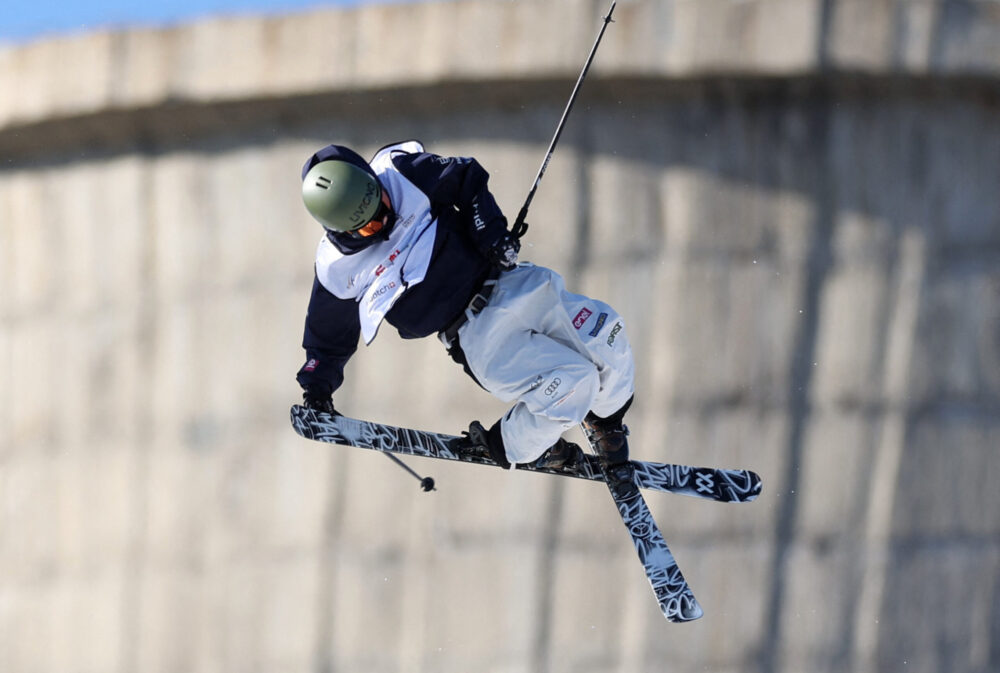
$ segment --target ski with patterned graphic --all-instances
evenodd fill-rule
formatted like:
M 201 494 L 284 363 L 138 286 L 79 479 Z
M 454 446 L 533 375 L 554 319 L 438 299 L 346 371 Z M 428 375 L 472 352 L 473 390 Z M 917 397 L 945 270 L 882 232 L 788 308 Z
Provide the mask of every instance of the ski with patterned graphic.
M 671 622 L 684 622 L 696 620 L 703 615 L 703 611 L 683 575 L 638 487 L 637 472 L 630 463 L 616 466 L 604 466 L 605 481 L 632 541 L 664 617 Z
M 465 437 L 399 427 L 324 413 L 295 404 L 291 409 L 291 423 L 296 433 L 311 440 L 396 454 L 443 459 L 485 465 L 497 465 L 487 454 L 460 449 L 465 441 Z M 684 495 L 721 502 L 750 502 L 761 493 L 762 481 L 756 473 L 746 470 L 732 470 L 642 461 L 630 461 L 635 471 L 635 479 L 640 488 Z M 543 473 L 596 481 L 606 481 L 598 457 L 587 454 L 584 461 L 570 468 L 537 468 L 530 465 L 518 465 L 517 470 Z
M 517 469 L 605 482 L 632 541 L 664 617 L 671 622 L 686 622 L 701 618 L 703 611 L 683 575 L 639 489 L 643 488 L 681 494 L 721 502 L 750 502 L 761 493 L 762 481 L 756 473 L 745 470 L 730 470 L 636 461 L 613 467 L 606 466 L 594 455 L 584 453 L 584 459 L 571 467 L 539 468 L 529 465 L 517 465 Z M 291 423 L 296 433 L 305 438 L 321 442 L 374 450 L 386 453 L 426 457 L 497 466 L 487 453 L 470 446 L 467 437 L 404 428 L 351 418 L 294 405 L 291 409 Z M 424 489 L 433 490 L 433 479 L 421 479 Z

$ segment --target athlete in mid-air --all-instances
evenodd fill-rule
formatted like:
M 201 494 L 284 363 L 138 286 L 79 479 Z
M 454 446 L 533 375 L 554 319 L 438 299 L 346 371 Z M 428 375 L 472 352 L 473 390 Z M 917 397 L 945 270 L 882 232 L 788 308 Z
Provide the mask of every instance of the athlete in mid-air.
M 351 149 L 331 144 L 312 155 L 302 169 L 302 194 L 307 209 L 326 229 L 317 249 L 314 282 L 304 330 L 305 363 L 297 374 L 307 407 L 336 414 L 331 395 L 343 384 L 345 364 L 356 351 L 360 337 L 370 344 L 383 320 L 394 326 L 403 338 L 422 338 L 436 333 L 453 357 L 484 389 L 513 406 L 489 428 L 474 420 L 469 427 L 469 443 L 483 447 L 504 468 L 523 462 L 555 467 L 576 462 L 581 450 L 560 435 L 580 423 L 605 466 L 611 484 L 620 494 L 634 490 L 624 418 L 634 394 L 634 364 L 623 320 L 608 304 L 566 291 L 562 278 L 551 269 L 517 261 L 520 244 L 488 188 L 488 174 L 475 159 L 428 154 L 417 140 L 383 147 L 369 163 Z

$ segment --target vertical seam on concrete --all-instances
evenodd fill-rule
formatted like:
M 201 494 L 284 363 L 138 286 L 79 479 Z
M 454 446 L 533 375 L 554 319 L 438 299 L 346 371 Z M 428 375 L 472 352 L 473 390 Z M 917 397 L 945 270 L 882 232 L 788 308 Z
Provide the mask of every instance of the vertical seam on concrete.
M 854 475 L 847 477 L 854 480 L 856 490 L 859 496 L 848 511 L 848 530 L 844 536 L 843 545 L 849 556 L 845 561 L 844 594 L 848 597 L 843 601 L 844 609 L 841 615 L 840 641 L 830 656 L 838 670 L 858 670 L 850 666 L 859 629 L 857 607 L 862 599 L 865 574 L 869 572 L 864 533 L 856 533 L 864 529 L 878 489 L 871 488 L 880 475 L 879 450 L 887 415 L 892 411 L 886 401 L 890 396 L 888 392 L 893 373 L 890 343 L 893 326 L 899 318 L 900 286 L 900 262 L 901 230 L 885 262 L 886 291 L 879 310 L 878 329 L 883 336 L 875 345 L 874 362 L 880 365 L 878 382 L 880 386 L 879 400 L 873 404 L 866 404 L 862 413 L 867 426 L 864 432 L 864 454 Z
M 832 34 L 834 7 L 838 0 L 821 0 L 820 15 L 818 26 L 818 33 L 816 41 L 816 60 L 817 68 L 821 73 L 826 72 L 830 69 L 830 44 L 832 40 Z
M 915 232 L 903 238 L 892 316 L 886 352 L 895 355 L 887 360 L 882 396 L 888 401 L 869 487 L 864 536 L 868 557 L 861 580 L 860 595 L 853 618 L 854 630 L 852 639 L 854 660 L 848 670 L 877 670 L 878 616 L 882 605 L 889 553 L 893 506 L 896 498 L 901 460 L 907 429 L 909 411 L 905 395 L 908 388 L 909 369 L 917 327 L 920 299 L 926 274 L 926 249 L 919 249 L 923 242 Z
M 139 654 L 141 650 L 142 580 L 147 540 L 149 452 L 155 445 L 155 438 L 149 436 L 148 443 L 137 443 L 134 448 L 135 468 L 131 499 L 131 513 L 133 525 L 126 554 L 122 598 L 122 647 L 119 669 L 124 672 L 140 670 Z M 139 307 L 140 352 L 142 361 L 152 362 L 155 349 L 155 321 L 157 313 L 155 292 L 157 270 L 154 231 L 152 185 L 154 152 L 147 147 L 138 146 L 136 150 L 142 165 L 141 190 L 146 222 L 134 224 L 141 228 L 144 277 L 140 281 L 144 289 Z M 148 386 L 147 393 L 139 406 L 135 426 L 138 440 L 138 430 L 152 428 L 152 386 Z
M 559 548 L 559 529 L 563 518 L 564 484 L 558 478 L 552 486 L 544 511 L 538 559 L 539 575 L 536 591 L 536 604 L 537 626 L 532 651 L 532 670 L 538 673 L 548 673 L 552 636 L 552 621 L 554 613 L 554 588 L 556 576 L 556 559 Z
M 932 21 L 931 33 L 928 46 L 927 67 L 933 71 L 939 71 L 944 68 L 944 56 L 946 36 L 945 26 L 947 21 L 947 13 L 951 3 L 941 1 L 933 4 L 932 9 L 934 13 Z
M 829 161 L 830 127 L 829 117 L 831 101 L 828 96 L 818 95 L 816 101 L 814 135 L 819 141 L 817 176 L 814 190 L 815 226 L 811 248 L 806 261 L 802 315 L 794 345 L 788 404 L 789 427 L 785 453 L 786 465 L 778 494 L 784 496 L 779 505 L 774 536 L 774 555 L 771 567 L 771 592 L 767 601 L 759 667 L 763 673 L 773 673 L 779 669 L 779 649 L 783 639 L 781 618 L 783 614 L 789 554 L 793 541 L 798 513 L 797 496 L 799 489 L 804 439 L 810 414 L 809 390 L 812 382 L 813 366 L 819 327 L 820 297 L 831 264 L 830 251 L 834 222 L 832 173 L 823 162 Z
M 146 533 L 149 497 L 149 450 L 155 443 L 155 437 L 149 437 L 149 443 L 135 445 L 135 472 L 132 487 L 132 501 L 131 512 L 133 523 L 125 564 L 125 577 L 122 590 L 122 649 L 118 668 L 122 671 L 140 671 L 139 657 L 142 647 L 142 580 L 147 541 Z M 145 277 L 140 280 L 144 283 L 143 297 L 139 307 L 140 352 L 144 353 L 143 361 L 152 363 L 156 334 L 156 299 L 154 295 L 156 284 L 156 244 L 152 234 L 156 229 L 153 222 L 153 190 L 151 184 L 153 177 L 152 162 L 155 154 L 148 148 L 139 146 L 135 149 L 143 165 L 142 185 L 146 222 L 137 222 L 134 226 L 141 227 Z M 152 427 L 152 409 L 148 394 L 139 406 L 135 423 L 137 440 L 138 430 Z
M 328 483 L 330 487 L 325 508 L 320 536 L 317 591 L 317 619 L 313 652 L 314 665 L 312 669 L 318 673 L 333 673 L 337 668 L 333 654 L 334 650 L 330 642 L 334 620 L 334 598 L 336 578 L 336 554 L 337 542 L 341 535 L 346 504 L 347 476 L 346 453 L 337 451 L 330 462 Z
M 895 70 L 904 70 L 906 63 L 906 56 L 904 52 L 905 47 L 906 33 L 906 22 L 905 13 L 907 9 L 904 3 L 895 2 L 891 10 L 892 16 L 891 21 L 889 45 L 889 59 L 890 67 Z

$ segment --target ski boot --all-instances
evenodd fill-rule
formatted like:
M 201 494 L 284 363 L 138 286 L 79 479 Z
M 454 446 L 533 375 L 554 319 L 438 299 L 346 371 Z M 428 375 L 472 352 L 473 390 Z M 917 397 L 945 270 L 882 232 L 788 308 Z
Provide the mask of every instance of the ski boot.
M 589 412 L 582 424 L 586 435 L 602 463 L 609 484 L 618 499 L 629 497 L 639 492 L 634 477 L 634 468 L 629 460 L 629 449 L 627 440 L 628 428 L 621 422 L 628 405 L 611 417 L 604 419 Z
M 504 469 L 510 469 L 511 465 L 507 459 L 500 432 L 500 422 L 495 423 L 491 428 L 487 429 L 479 420 L 471 421 L 468 431 L 463 431 L 463 440 L 460 446 L 455 447 L 458 452 L 490 458 L 500 467 Z
M 549 448 L 538 458 L 530 464 L 532 467 L 546 469 L 564 469 L 569 470 L 576 466 L 582 459 L 584 454 L 582 450 L 577 444 L 567 441 L 560 437 L 555 444 Z
M 478 421 L 473 421 L 464 435 L 462 445 L 457 447 L 458 451 L 473 452 L 479 455 L 487 455 L 499 466 L 505 469 L 510 469 L 511 465 L 507 458 L 500 431 L 500 422 L 495 423 L 491 428 L 487 429 Z M 583 450 L 577 445 L 561 438 L 530 465 L 536 468 L 559 469 L 563 468 L 570 469 L 582 459 Z

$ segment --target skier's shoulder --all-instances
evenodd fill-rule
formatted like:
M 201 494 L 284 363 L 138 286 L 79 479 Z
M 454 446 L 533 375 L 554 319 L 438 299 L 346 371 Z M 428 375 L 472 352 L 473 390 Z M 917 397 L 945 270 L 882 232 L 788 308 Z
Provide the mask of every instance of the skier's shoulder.
M 377 173 L 390 169 L 408 158 L 425 154 L 424 145 L 418 140 L 413 139 L 400 142 L 392 143 L 381 148 L 377 151 L 369 163 L 373 170 Z
M 370 163 L 372 169 L 382 182 L 384 186 L 388 187 L 391 195 L 396 196 L 393 192 L 398 185 L 400 177 L 415 186 L 426 194 L 432 192 L 440 177 L 443 166 L 435 162 L 439 157 L 425 151 L 422 143 L 416 139 L 388 145 L 376 152 Z
M 475 159 L 468 157 L 460 157 L 446 156 L 426 151 L 422 142 L 416 139 L 388 145 L 379 150 L 372 159 L 371 165 L 377 174 L 381 174 L 386 170 L 394 170 L 403 174 L 412 180 L 439 175 L 448 168 L 454 166 L 475 163 Z

